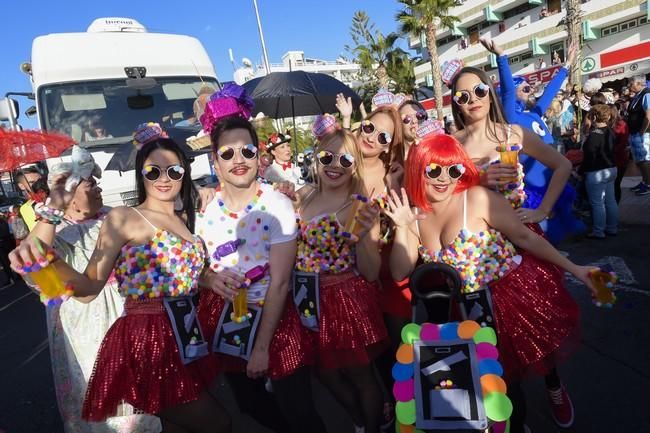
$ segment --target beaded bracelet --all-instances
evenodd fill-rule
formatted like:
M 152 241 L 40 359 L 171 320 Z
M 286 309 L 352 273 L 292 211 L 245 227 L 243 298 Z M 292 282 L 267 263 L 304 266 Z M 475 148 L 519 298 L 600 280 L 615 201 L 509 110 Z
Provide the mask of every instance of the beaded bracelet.
M 34 207 L 35 214 L 37 215 L 39 220 L 50 224 L 57 225 L 63 221 L 64 217 L 64 213 L 62 210 L 54 208 L 48 206 L 44 203 L 37 203 Z

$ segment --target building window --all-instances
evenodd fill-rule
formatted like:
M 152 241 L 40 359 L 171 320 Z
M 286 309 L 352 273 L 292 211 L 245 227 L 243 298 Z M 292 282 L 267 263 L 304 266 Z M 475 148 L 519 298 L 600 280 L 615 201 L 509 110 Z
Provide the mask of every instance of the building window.
M 504 21 L 509 18 L 511 18 L 517 15 L 522 14 L 528 11 L 537 7 L 539 5 L 527 3 L 524 3 L 514 8 L 507 10 L 503 12 L 503 19 Z
M 561 0 L 548 0 L 547 3 L 548 6 L 547 9 L 550 15 L 551 14 L 557 13 L 561 11 Z
M 521 57 L 518 55 L 514 56 L 510 56 L 508 59 L 509 64 L 521 63 Z M 532 55 L 531 56 L 532 58 Z
M 647 19 L 646 15 L 641 17 L 630 20 L 611 26 L 601 29 L 601 36 L 603 37 L 611 35 L 617 33 L 629 30 L 647 24 Z
M 551 44 L 549 48 L 552 61 L 553 64 L 560 64 L 564 62 L 565 57 L 565 53 L 564 42 L 557 42 L 559 43 Z M 557 52 L 559 59 L 559 63 L 558 63 L 554 60 L 556 59 L 555 54 Z

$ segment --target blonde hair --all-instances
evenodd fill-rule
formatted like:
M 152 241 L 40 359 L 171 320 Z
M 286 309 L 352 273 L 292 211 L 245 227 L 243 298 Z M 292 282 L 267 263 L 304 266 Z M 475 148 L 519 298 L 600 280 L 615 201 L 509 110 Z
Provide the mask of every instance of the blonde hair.
M 346 130 L 342 129 L 338 129 L 322 138 L 318 141 L 314 151 L 315 160 L 312 166 L 312 173 L 317 192 L 322 192 L 322 186 L 318 174 L 318 163 L 317 156 L 319 152 L 323 150 L 333 142 L 339 139 L 342 143 L 346 153 L 351 154 L 354 158 L 354 168 L 350 182 L 349 189 L 350 194 L 358 193 L 356 194 L 366 195 L 366 192 L 363 181 L 363 156 L 353 134 Z M 303 205 L 306 205 L 313 197 L 312 193 Z

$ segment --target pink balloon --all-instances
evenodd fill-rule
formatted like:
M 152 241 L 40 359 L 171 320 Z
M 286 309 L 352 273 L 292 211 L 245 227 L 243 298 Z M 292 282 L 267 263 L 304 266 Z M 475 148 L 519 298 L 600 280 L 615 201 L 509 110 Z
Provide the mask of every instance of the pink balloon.
M 393 386 L 393 394 L 397 401 L 407 402 L 414 399 L 415 390 L 414 385 L 414 379 L 409 379 L 405 381 L 396 381 Z
M 421 340 L 435 341 L 440 339 L 440 331 L 438 325 L 429 323 L 424 323 L 421 328 L 420 337 Z
M 492 428 L 492 432 L 495 433 L 503 433 L 506 431 L 507 423 L 506 421 L 501 421 L 503 422 L 498 422 L 493 425 Z
M 476 345 L 476 351 L 477 355 L 480 360 L 485 359 L 494 359 L 494 360 L 498 359 L 498 351 L 496 347 L 491 344 L 486 342 L 483 342 Z

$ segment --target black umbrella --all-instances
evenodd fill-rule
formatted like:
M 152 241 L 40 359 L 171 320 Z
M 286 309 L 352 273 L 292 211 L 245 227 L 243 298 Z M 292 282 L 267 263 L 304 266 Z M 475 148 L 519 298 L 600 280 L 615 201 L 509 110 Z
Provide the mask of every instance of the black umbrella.
M 121 144 L 107 164 L 104 170 L 123 171 L 135 170 L 135 162 L 137 150 L 130 136 L 125 143 Z M 186 139 L 191 136 L 196 134 L 198 127 L 194 129 L 181 127 L 171 127 L 166 129 L 166 131 L 171 139 L 175 141 L 183 152 L 185 156 L 191 160 L 196 156 L 212 151 L 209 147 L 198 150 L 194 150 L 186 144 Z
M 283 118 L 331 113 L 336 112 L 336 97 L 340 92 L 346 97 L 351 97 L 355 107 L 361 103 L 361 99 L 353 90 L 337 79 L 328 75 L 320 73 L 310 73 L 302 71 L 295 71 L 291 72 L 278 72 L 246 82 L 243 86 L 255 101 L 254 115 L 261 112 L 272 118 Z

